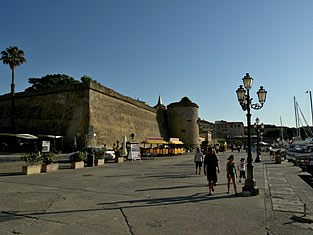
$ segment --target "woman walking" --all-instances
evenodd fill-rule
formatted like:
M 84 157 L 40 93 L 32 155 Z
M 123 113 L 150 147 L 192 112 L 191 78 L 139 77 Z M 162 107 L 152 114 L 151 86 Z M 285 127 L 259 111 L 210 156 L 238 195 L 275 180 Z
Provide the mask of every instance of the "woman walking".
M 200 152 L 200 148 L 198 148 L 197 147 L 196 152 L 194 159 L 196 170 L 196 175 L 198 171 L 198 167 L 199 169 L 199 175 L 201 174 L 201 170 L 203 159 L 203 155 L 201 151 Z
M 231 180 L 232 180 L 234 187 L 235 194 L 237 197 L 237 193 L 236 180 L 237 174 L 235 165 L 234 160 L 234 156 L 232 155 L 230 155 L 228 159 L 227 166 L 226 164 L 227 178 L 227 182 L 228 180 L 227 186 L 227 190 L 228 188 L 227 194 L 229 194 L 230 188 L 230 184 Z

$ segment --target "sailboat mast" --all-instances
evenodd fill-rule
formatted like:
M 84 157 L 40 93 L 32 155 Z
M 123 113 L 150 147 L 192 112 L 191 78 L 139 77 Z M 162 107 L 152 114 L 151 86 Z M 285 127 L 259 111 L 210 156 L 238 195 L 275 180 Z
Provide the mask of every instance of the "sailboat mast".
M 281 131 L 281 135 L 282 143 L 284 143 L 284 137 L 283 132 L 282 119 L 280 115 L 280 117 Z
M 313 112 L 312 99 L 311 91 L 309 91 L 310 102 L 311 108 L 312 122 L 312 127 L 313 125 Z
M 293 97 L 294 99 L 294 104 L 295 116 L 296 130 L 296 135 L 298 138 L 298 121 L 297 114 L 296 101 L 295 97 Z

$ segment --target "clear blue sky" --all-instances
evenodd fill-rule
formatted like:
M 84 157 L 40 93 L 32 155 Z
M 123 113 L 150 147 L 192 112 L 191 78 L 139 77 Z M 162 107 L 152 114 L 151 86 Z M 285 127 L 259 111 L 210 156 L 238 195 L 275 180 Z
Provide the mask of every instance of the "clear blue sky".
M 165 104 L 178 101 L 185 95 L 199 105 L 199 116 L 209 121 L 221 120 L 246 122 L 246 116 L 238 104 L 235 91 L 242 82 L 242 78 L 247 71 L 254 79 L 254 85 L 251 91 L 256 102 L 258 88 L 262 84 L 268 92 L 268 98 L 263 109 L 251 112 L 253 121 L 258 116 L 263 123 L 280 125 L 280 115 L 284 125 L 295 126 L 293 102 L 293 95 L 296 97 L 309 123 L 311 124 L 309 98 L 305 91 L 313 89 L 313 1 L 307 0 L 292 1 L 286 0 L 245 0 L 94 0 L 90 1 L 84 0 L 34 0 L 24 1 L 1 1 L 0 42 L 0 51 L 12 45 L 16 45 L 25 52 L 27 62 L 16 69 L 16 92 L 22 91 L 29 86 L 28 77 L 41 77 L 47 74 L 63 73 L 78 79 L 84 75 L 88 75 L 102 84 L 124 95 L 145 101 L 154 107 L 160 94 Z M 11 80 L 10 68 L 6 65 L 0 64 L 0 94 L 9 93 Z

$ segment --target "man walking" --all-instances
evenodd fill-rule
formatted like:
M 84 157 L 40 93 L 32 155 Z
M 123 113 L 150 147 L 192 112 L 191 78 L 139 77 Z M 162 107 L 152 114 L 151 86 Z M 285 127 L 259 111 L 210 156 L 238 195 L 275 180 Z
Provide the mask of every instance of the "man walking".
M 217 180 L 217 171 L 218 173 L 220 172 L 218 162 L 218 158 L 210 146 L 207 153 L 205 156 L 204 161 L 204 173 L 207 177 L 208 184 L 209 188 L 209 194 L 207 195 L 211 196 L 214 191 L 214 186 Z

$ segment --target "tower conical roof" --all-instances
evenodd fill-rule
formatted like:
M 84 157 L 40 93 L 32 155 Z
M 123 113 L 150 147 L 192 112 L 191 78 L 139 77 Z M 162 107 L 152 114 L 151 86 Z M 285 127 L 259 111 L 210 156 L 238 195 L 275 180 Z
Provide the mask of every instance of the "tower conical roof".
M 163 105 L 163 102 L 161 96 L 159 96 L 157 106 L 162 105 Z
M 161 96 L 159 96 L 158 101 L 158 102 L 155 107 L 157 108 L 161 107 L 165 107 L 162 100 Z

